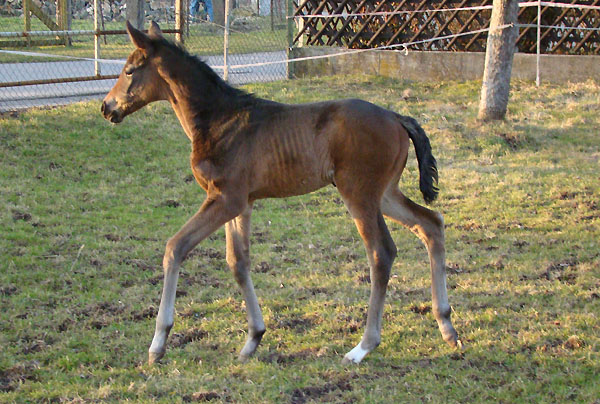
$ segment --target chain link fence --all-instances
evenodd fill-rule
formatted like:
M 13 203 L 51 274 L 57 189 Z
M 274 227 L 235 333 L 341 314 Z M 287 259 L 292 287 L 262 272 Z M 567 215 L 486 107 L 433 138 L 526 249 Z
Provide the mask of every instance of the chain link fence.
M 127 56 L 134 49 L 125 31 L 125 20 L 129 19 L 126 0 L 97 0 L 97 18 L 95 27 L 94 0 L 0 0 L 0 111 L 44 105 L 58 105 L 80 100 L 100 98 L 113 86 Z M 287 45 L 286 0 L 229 0 L 230 10 L 225 14 L 225 0 L 150 0 L 142 3 L 144 12 L 143 19 L 146 28 L 149 21 L 156 21 L 169 39 L 181 38 L 188 52 L 198 56 L 223 76 L 226 70 L 229 83 L 237 85 L 253 82 L 280 80 L 287 78 Z M 229 27 L 226 66 L 225 61 L 225 23 L 227 13 Z M 177 21 L 178 6 L 186 17 L 183 24 Z M 61 3 L 66 3 L 68 10 L 67 18 L 60 14 Z M 95 51 L 97 41 L 99 51 Z

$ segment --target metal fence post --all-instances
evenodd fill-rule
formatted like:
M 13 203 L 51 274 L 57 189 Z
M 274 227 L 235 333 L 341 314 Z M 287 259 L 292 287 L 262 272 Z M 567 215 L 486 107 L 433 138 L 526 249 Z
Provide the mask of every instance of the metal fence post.
M 23 0 L 23 4 L 24 22 L 24 32 L 27 33 L 32 30 L 31 29 L 31 16 L 30 7 L 29 5 L 31 0 Z M 30 38 L 28 35 L 26 38 L 27 42 L 27 46 L 30 46 Z
M 293 17 L 294 13 L 293 0 L 287 0 L 287 44 L 288 42 L 287 51 L 287 78 L 289 79 L 293 78 L 293 66 L 290 60 L 294 54 L 292 52 L 293 48 L 293 41 L 294 23 L 294 19 Z
M 270 0 L 270 17 L 271 31 L 274 31 L 274 0 Z
M 538 0 L 537 9 L 537 37 L 536 60 L 536 87 L 540 87 L 540 59 L 541 43 L 540 45 L 541 37 L 541 0 Z
M 228 79 L 228 59 L 229 37 L 229 0 L 225 0 L 224 23 L 224 47 L 223 78 L 226 82 Z
M 181 43 L 184 43 L 184 37 L 185 23 L 187 11 L 185 7 L 185 0 L 175 0 L 175 22 L 176 26 L 175 28 L 179 31 L 176 35 L 176 40 Z
M 70 21 L 69 17 L 70 11 L 70 0 L 58 0 L 56 3 L 56 18 L 59 29 L 63 31 L 67 31 L 71 28 L 69 23 Z M 66 33 L 61 36 L 65 46 L 69 46 L 71 41 L 69 36 Z
M 100 57 L 100 23 L 99 19 L 101 14 L 100 11 L 101 4 L 100 3 L 101 0 L 94 0 L 94 52 L 94 71 L 96 76 L 101 76 L 101 69 L 99 61 Z

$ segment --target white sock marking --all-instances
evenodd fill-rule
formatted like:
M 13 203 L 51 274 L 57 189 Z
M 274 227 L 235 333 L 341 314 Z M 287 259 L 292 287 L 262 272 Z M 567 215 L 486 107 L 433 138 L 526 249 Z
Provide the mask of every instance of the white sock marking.
M 345 355 L 345 359 L 349 361 L 357 364 L 361 362 L 362 360 L 370 351 L 363 349 L 361 346 L 362 340 L 360 343 Z

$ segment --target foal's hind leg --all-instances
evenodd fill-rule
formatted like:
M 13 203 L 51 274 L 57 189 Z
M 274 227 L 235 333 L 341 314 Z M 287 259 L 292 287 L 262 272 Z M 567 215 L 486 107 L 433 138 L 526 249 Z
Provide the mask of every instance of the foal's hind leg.
M 249 249 L 251 206 L 249 206 L 244 213 L 226 224 L 227 263 L 232 271 L 236 280 L 242 291 L 246 306 L 249 329 L 247 340 L 239 356 L 240 360 L 244 360 L 251 356 L 255 351 L 260 342 L 265 331 L 265 327 L 262 315 L 249 273 L 250 266 Z
M 454 347 L 462 345 L 450 320 L 451 310 L 448 300 L 446 284 L 446 274 L 443 218 L 440 214 L 417 204 L 404 196 L 394 183 L 386 191 L 381 203 L 382 212 L 386 216 L 408 228 L 420 238 L 427 247 L 430 260 L 432 281 L 432 310 L 437 321 L 444 340 L 450 345 Z
M 371 289 L 366 328 L 363 336 L 358 345 L 346 354 L 343 360 L 344 363 L 359 363 L 371 351 L 378 346 L 381 340 L 381 326 L 385 295 L 390 275 L 391 267 L 396 254 L 396 248 L 390 235 L 377 203 L 366 204 L 358 203 L 354 205 L 348 202 L 348 207 L 355 221 L 356 225 L 365 245 L 370 266 Z

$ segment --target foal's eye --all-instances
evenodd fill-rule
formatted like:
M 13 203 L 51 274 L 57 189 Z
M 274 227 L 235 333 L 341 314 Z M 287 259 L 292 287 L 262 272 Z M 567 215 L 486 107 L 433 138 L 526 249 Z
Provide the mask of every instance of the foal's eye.
M 132 66 L 128 67 L 125 71 L 125 73 L 127 76 L 131 76 L 135 70 L 136 69 Z

